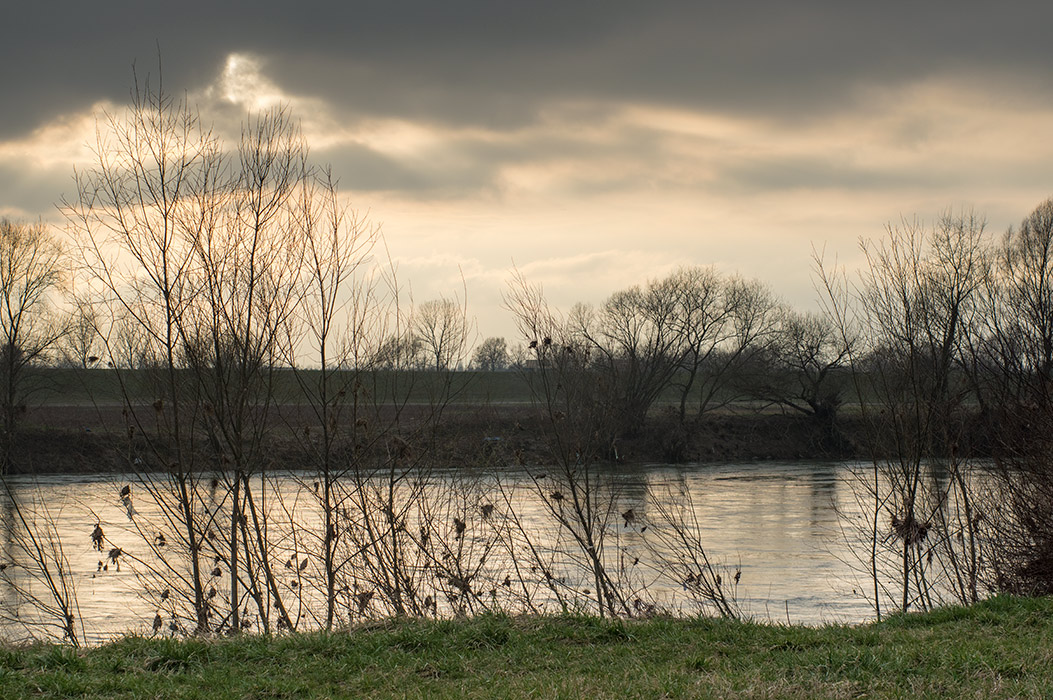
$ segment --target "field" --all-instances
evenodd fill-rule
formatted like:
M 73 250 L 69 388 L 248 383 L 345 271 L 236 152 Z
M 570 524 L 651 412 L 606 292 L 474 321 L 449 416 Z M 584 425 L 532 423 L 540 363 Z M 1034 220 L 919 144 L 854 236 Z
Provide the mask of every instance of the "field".
M 395 394 L 413 403 L 427 402 L 434 398 L 436 391 L 448 381 L 451 402 L 457 404 L 492 402 L 501 403 L 529 403 L 531 399 L 530 389 L 522 374 L 515 371 L 465 371 L 438 374 L 429 371 L 396 373 L 386 370 L 368 373 L 369 382 L 379 397 Z M 33 387 L 29 406 L 73 405 L 78 406 L 121 404 L 126 393 L 135 400 L 153 400 L 151 373 L 145 371 L 129 370 L 62 368 L 38 368 L 28 383 Z M 304 400 L 300 382 L 310 383 L 317 381 L 318 372 L 310 370 L 300 372 L 300 379 L 292 370 L 277 370 L 274 379 L 274 396 L 282 403 L 300 403 Z M 337 387 L 343 378 L 339 375 L 329 381 Z
M 435 460 L 458 465 L 484 456 L 489 463 L 495 438 L 500 438 L 497 458 L 507 462 L 548 463 L 551 459 L 546 442 L 546 413 L 534 404 L 529 383 L 521 372 L 467 372 L 443 374 L 424 372 L 401 374 L 380 372 L 369 375 L 367 400 L 383 405 L 382 414 L 399 410 L 403 427 L 411 428 L 417 420 L 433 421 L 432 408 L 441 407 L 441 417 L 435 424 Z M 117 472 L 127 469 L 129 417 L 124 414 L 124 397 L 129 396 L 142 430 L 149 431 L 156 418 L 152 404 L 160 393 L 152 390 L 150 375 L 140 372 L 116 372 L 104 369 L 81 370 L 46 368 L 34 378 L 35 391 L 22 418 L 13 473 L 76 472 Z M 630 462 L 696 462 L 742 460 L 840 458 L 855 457 L 850 436 L 861 429 L 857 413 L 847 410 L 840 427 L 849 438 L 843 450 L 833 453 L 823 444 L 816 425 L 804 416 L 739 404 L 706 414 L 704 419 L 679 423 L 670 398 L 655 407 L 639 434 L 619 438 L 616 448 L 619 460 Z M 300 384 L 290 370 L 276 375 L 269 437 L 276 468 L 300 468 L 303 455 L 294 436 L 313 420 Z M 309 371 L 300 376 L 308 383 L 316 378 Z
M 83 651 L 48 645 L 0 649 L 0 697 L 171 698 L 299 698 L 320 697 L 499 698 L 682 698 L 1047 698 L 1053 696 L 1053 601 L 1046 599 L 995 598 L 970 608 L 948 608 L 930 614 L 897 616 L 880 623 L 812 629 L 704 619 L 616 621 L 577 617 L 535 618 L 484 617 L 452 621 L 388 621 L 346 631 L 271 638 L 195 639 L 182 640 L 130 638 Z

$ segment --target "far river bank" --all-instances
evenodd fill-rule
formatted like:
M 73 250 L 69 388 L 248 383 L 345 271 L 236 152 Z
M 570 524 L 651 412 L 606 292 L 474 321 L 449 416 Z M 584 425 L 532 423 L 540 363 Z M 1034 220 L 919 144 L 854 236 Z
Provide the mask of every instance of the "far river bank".
M 860 415 L 846 411 L 832 428 L 804 415 L 744 409 L 716 412 L 681 422 L 670 407 L 659 407 L 634 434 L 620 437 L 598 450 L 600 459 L 614 464 L 683 463 L 718 463 L 775 460 L 867 460 L 873 455 L 867 424 Z M 27 410 L 13 452 L 12 474 L 109 473 L 129 470 L 144 441 L 129 438 L 130 433 L 152 432 L 157 419 L 151 406 L 139 408 L 137 421 L 120 405 L 70 405 L 48 404 Z M 411 434 L 417 426 L 427 425 L 428 462 L 443 466 L 516 466 L 551 463 L 551 428 L 545 415 L 530 405 L 509 403 L 447 405 L 437 419 L 426 405 L 404 405 L 399 420 L 399 434 Z M 272 462 L 269 466 L 282 469 L 312 469 L 303 446 L 304 430 L 313 423 L 309 406 L 282 405 L 270 416 L 264 451 Z M 986 455 L 984 431 L 964 429 L 957 432 L 970 437 L 969 454 Z M 388 449 L 388 442 L 376 442 L 374 449 Z
M 634 435 L 620 437 L 601 450 L 603 459 L 612 463 L 694 463 L 775 460 L 862 459 L 867 457 L 864 423 L 858 416 L 839 419 L 835 436 L 811 417 L 767 412 L 721 412 L 682 422 L 669 410 L 659 408 Z M 121 405 L 68 405 L 50 404 L 28 409 L 16 440 L 10 473 L 35 474 L 121 472 L 131 467 L 137 443 L 129 440 L 130 418 Z M 428 437 L 433 458 L 445 467 L 461 464 L 544 464 L 551 461 L 546 417 L 532 407 L 520 404 L 451 405 L 445 408 Z M 308 407 L 285 405 L 270 420 L 274 428 L 267 430 L 267 450 L 276 467 L 286 469 L 310 468 L 300 441 L 304 426 L 312 424 Z M 400 419 L 401 430 L 412 431 L 415 425 L 431 421 L 427 406 L 406 406 Z M 137 431 L 150 431 L 154 420 L 150 406 L 140 410 Z

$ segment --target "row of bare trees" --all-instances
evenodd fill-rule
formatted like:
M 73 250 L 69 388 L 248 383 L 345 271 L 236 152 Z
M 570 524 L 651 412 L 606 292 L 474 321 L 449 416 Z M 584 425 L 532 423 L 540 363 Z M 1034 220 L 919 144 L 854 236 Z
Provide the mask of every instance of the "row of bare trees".
M 711 411 L 731 405 L 776 406 L 811 417 L 830 434 L 829 446 L 837 446 L 837 412 L 850 387 L 844 372 L 852 338 L 841 334 L 830 318 L 816 313 L 800 313 L 784 305 L 763 283 L 725 275 L 709 267 L 681 268 L 668 276 L 612 294 L 599 308 L 579 303 L 563 317 L 548 309 L 551 320 L 543 330 L 522 319 L 547 306 L 528 282 L 518 277 L 511 286 L 505 305 L 520 319 L 520 333 L 530 342 L 528 368 L 542 365 L 560 353 L 573 358 L 590 377 L 591 399 L 606 415 L 602 430 L 608 443 L 641 433 L 658 403 L 673 407 L 681 427 L 698 424 Z
M 943 214 L 930 227 L 913 220 L 889 227 L 884 240 L 862 242 L 867 264 L 856 281 L 819 260 L 819 275 L 826 293 L 826 315 L 841 336 L 864 423 L 869 466 L 856 470 L 857 507 L 849 521 L 859 544 L 860 563 L 873 582 L 871 597 L 879 617 L 883 609 L 929 608 L 950 601 L 970 604 L 991 591 L 1047 592 L 1053 584 L 1049 521 L 1051 464 L 1042 439 L 1053 413 L 1048 397 L 1051 376 L 1048 350 L 1053 331 L 1051 271 L 1053 240 L 1053 201 L 1047 201 L 1002 237 L 990 235 L 982 218 L 970 212 Z
M 334 625 L 351 532 L 359 525 L 374 533 L 369 545 L 380 548 L 394 521 L 375 527 L 375 514 L 394 511 L 395 488 L 413 465 L 414 442 L 424 440 L 451 387 L 441 380 L 409 422 L 405 416 L 413 372 L 399 372 L 381 384 L 373 370 L 386 361 L 380 339 L 417 333 L 432 353 L 440 369 L 464 352 L 467 324 L 460 307 L 447 301 L 423 305 L 415 316 L 407 313 L 396 281 L 371 258 L 377 231 L 344 207 L 330 172 L 310 166 L 305 140 L 289 114 L 281 108 L 253 117 L 244 125 L 236 149 L 229 149 L 188 105 L 148 86 L 136 90 L 128 113 L 109 117 L 99 136 L 97 165 L 77 174 L 77 197 L 62 206 L 81 257 L 82 298 L 92 310 L 104 355 L 148 358 L 130 373 L 119 360 L 112 365 L 125 390 L 128 462 L 139 486 L 123 496 L 142 502 L 128 511 L 147 549 L 136 560 L 157 584 L 154 592 L 179 628 L 197 632 L 254 627 L 264 631 L 296 628 L 303 599 L 285 577 L 287 564 L 311 561 L 321 581 L 323 625 Z M 314 474 L 321 521 L 306 532 L 276 486 L 272 471 L 283 464 L 269 436 L 277 429 L 288 431 Z M 278 368 L 292 368 L 293 384 L 277 382 Z M 365 489 L 379 478 L 390 490 Z M 132 386 L 146 376 L 149 387 Z
M 756 407 L 777 405 L 810 417 L 823 429 L 824 444 L 836 453 L 850 448 L 872 459 L 855 473 L 856 504 L 845 508 L 846 530 L 857 545 L 860 566 L 874 582 L 870 594 L 879 617 L 884 609 L 927 608 L 950 601 L 969 603 L 992 591 L 1043 592 L 1053 589 L 1053 534 L 1048 525 L 1053 495 L 1047 436 L 1053 419 L 1053 204 L 1050 200 L 1001 237 L 990 235 L 982 218 L 970 212 L 946 213 L 929 226 L 915 220 L 889 227 L 883 240 L 862 242 L 866 265 L 853 277 L 816 256 L 824 312 L 803 314 L 784 307 L 760 284 L 722 276 L 708 268 L 691 268 L 615 293 L 600 308 L 578 305 L 564 316 L 549 308 L 539 288 L 515 279 L 506 300 L 534 354 L 528 379 L 549 423 L 554 457 L 573 496 L 575 483 L 588 482 L 590 459 L 618 457 L 618 439 L 641 431 L 658 401 L 679 403 L 680 421 L 687 419 L 692 402 L 696 419 L 725 402 L 752 399 Z M 849 446 L 838 428 L 837 416 L 848 399 L 857 426 Z M 583 552 L 593 548 L 587 527 L 580 536 Z M 581 518 L 593 518 L 584 499 Z
M 330 172 L 312 166 L 304 138 L 286 110 L 277 109 L 249 118 L 232 148 L 185 102 L 147 84 L 134 89 L 131 107 L 100 124 L 96 164 L 77 173 L 77 194 L 62 205 L 76 258 L 76 322 L 61 330 L 83 367 L 105 359 L 122 392 L 124 423 L 117 432 L 129 474 L 116 499 L 129 524 L 118 531 L 100 520 L 90 535 L 96 549 L 137 576 L 144 594 L 157 608 L 154 630 L 193 634 L 328 628 L 373 615 L 467 614 L 484 610 L 592 610 L 600 614 L 647 614 L 655 609 L 619 545 L 618 496 L 570 439 L 560 446 L 564 477 L 533 472 L 531 492 L 551 516 L 545 539 L 519 516 L 524 497 L 503 480 L 439 479 L 436 470 L 442 418 L 463 382 L 453 371 L 465 355 L 472 328 L 461 305 L 445 298 L 411 307 L 392 271 L 373 255 L 378 231 L 345 207 Z M 36 588 L 9 573 L 0 576 L 28 599 L 43 602 L 45 615 L 60 610 L 65 638 L 77 644 L 76 596 L 60 540 L 32 525 L 35 506 L 10 489 L 6 503 L 14 509 L 7 530 L 31 553 L 44 543 L 35 581 L 52 578 L 57 585 Z M 700 540 L 689 519 L 680 518 L 666 537 L 691 554 Z M 25 310 L 36 321 L 57 281 L 47 276 Z M 470 466 L 490 466 L 496 452 L 461 455 Z M 720 614 L 736 613 L 730 592 L 721 594 Z M 710 600 L 711 587 L 695 586 L 701 604 Z M 623 515 L 625 529 L 646 527 Z M 586 465 L 584 482 L 571 466 Z M 12 345 L 28 349 L 24 333 Z M 287 472 L 290 463 L 307 470 Z

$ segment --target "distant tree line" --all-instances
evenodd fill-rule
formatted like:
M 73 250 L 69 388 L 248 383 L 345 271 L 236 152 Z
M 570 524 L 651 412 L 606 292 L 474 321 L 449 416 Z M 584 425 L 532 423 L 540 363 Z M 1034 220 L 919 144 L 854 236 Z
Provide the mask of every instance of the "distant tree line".
M 656 404 L 671 405 L 681 426 L 693 425 L 714 410 L 742 404 L 757 408 L 777 406 L 813 418 L 835 437 L 837 412 L 851 386 L 845 371 L 853 338 L 841 335 L 832 320 L 823 314 L 798 312 L 782 303 L 763 282 L 725 275 L 710 267 L 685 267 L 667 276 L 614 293 L 599 307 L 578 303 L 566 315 L 548 307 L 539 290 L 520 278 L 512 284 L 506 301 L 527 340 L 532 366 L 551 365 L 558 356 L 574 356 L 577 365 L 592 376 L 597 393 L 595 399 L 604 409 L 609 440 L 635 435 L 646 426 Z

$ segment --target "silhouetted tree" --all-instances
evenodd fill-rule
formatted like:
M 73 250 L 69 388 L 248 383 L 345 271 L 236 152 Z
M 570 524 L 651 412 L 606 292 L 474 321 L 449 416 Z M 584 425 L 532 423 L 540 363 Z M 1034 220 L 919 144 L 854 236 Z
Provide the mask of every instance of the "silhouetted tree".
M 973 392 L 963 373 L 963 352 L 983 307 L 983 289 L 988 278 L 989 256 L 983 219 L 970 212 L 943 214 L 931 227 L 912 220 L 888 227 L 886 239 L 861 243 L 867 262 L 857 285 L 837 284 L 820 263 L 820 275 L 830 296 L 828 306 L 843 342 L 858 336 L 858 343 L 847 352 L 871 451 L 872 467 L 857 471 L 860 503 L 868 519 L 864 534 L 875 608 L 879 616 L 886 596 L 900 609 L 932 607 L 949 596 L 958 603 L 978 600 L 983 556 L 976 515 L 975 464 L 957 446 L 964 444 L 962 412 Z M 886 589 L 888 578 L 896 583 Z
M 73 299 L 74 307 L 66 321 L 66 332 L 59 342 L 59 352 L 62 360 L 66 365 L 83 369 L 93 366 L 99 361 L 100 346 L 99 315 L 92 304 L 83 300 Z
M 977 396 L 993 445 L 996 478 L 991 501 L 985 505 L 984 527 L 993 545 L 988 552 L 993 569 L 987 576 L 994 588 L 1019 594 L 1048 594 L 1053 592 L 1053 467 L 1050 436 L 1053 425 L 1053 199 L 1041 203 L 1016 229 L 1009 229 L 995 250 L 993 269 L 989 279 L 982 322 L 977 324 L 970 350 L 968 368 L 977 388 Z
M 747 393 L 756 399 L 781 406 L 813 418 L 821 430 L 825 446 L 831 449 L 838 448 L 837 415 L 849 383 L 845 370 L 854 339 L 842 335 L 832 320 L 824 315 L 784 309 L 781 315 L 777 330 L 765 352 L 759 354 L 753 368 L 743 379 Z
M 126 393 L 132 433 L 147 437 L 146 466 L 155 469 L 153 493 L 172 534 L 173 546 L 155 552 L 163 571 L 178 571 L 176 558 L 183 557 L 190 571 L 178 573 L 196 631 L 211 629 L 215 613 L 211 597 L 206 557 L 224 562 L 228 582 L 226 626 L 238 631 L 245 603 L 254 602 L 262 628 L 269 630 L 272 613 L 288 628 L 293 625 L 276 580 L 265 536 L 266 516 L 252 484 L 271 460 L 262 444 L 273 399 L 271 376 L 282 354 L 288 321 L 301 294 L 298 263 L 304 259 L 301 188 L 314 176 L 306 162 L 306 146 L 295 123 L 280 107 L 248 120 L 236 148 L 229 151 L 190 106 L 157 89 L 136 85 L 130 111 L 112 116 L 99 132 L 98 163 L 78 173 L 78 199 L 65 203 L 65 213 L 78 242 L 91 287 L 105 295 L 116 326 L 128 326 L 145 355 L 156 362 L 153 409 L 133 405 L 141 398 Z M 210 510 L 201 491 L 212 478 L 230 493 L 223 514 Z
M 477 347 L 473 357 L 473 364 L 478 368 L 490 371 L 504 369 L 508 364 L 509 353 L 506 340 L 502 337 L 491 337 L 486 339 Z
M 20 416 L 25 406 L 27 369 L 42 359 L 47 351 L 63 336 L 65 329 L 50 305 L 50 296 L 60 287 L 65 250 L 43 224 L 25 224 L 0 219 L 0 414 L 0 442 L 0 474 L 8 468 L 13 457 L 12 448 Z
M 455 368 L 464 357 L 469 331 L 469 324 L 463 308 L 452 300 L 443 298 L 422 303 L 415 311 L 413 317 L 414 335 L 419 341 L 433 368 L 437 371 Z

